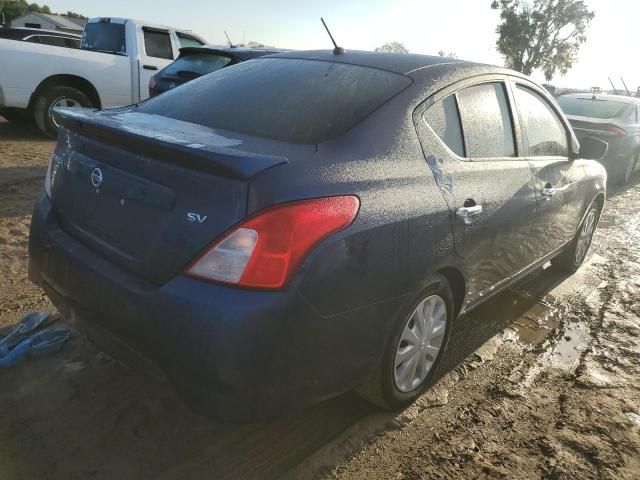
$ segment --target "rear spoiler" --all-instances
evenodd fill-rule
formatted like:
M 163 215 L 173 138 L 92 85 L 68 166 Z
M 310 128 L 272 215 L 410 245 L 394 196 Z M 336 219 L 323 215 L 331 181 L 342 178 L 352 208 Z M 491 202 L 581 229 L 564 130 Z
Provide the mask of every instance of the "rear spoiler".
M 262 171 L 289 162 L 286 157 L 248 152 L 237 148 L 243 142 L 226 137 L 207 127 L 160 116 L 140 113 L 130 110 L 105 113 L 86 108 L 80 109 L 54 109 L 55 119 L 59 125 L 82 136 L 108 142 L 138 154 L 161 161 L 208 173 L 239 179 L 248 179 Z

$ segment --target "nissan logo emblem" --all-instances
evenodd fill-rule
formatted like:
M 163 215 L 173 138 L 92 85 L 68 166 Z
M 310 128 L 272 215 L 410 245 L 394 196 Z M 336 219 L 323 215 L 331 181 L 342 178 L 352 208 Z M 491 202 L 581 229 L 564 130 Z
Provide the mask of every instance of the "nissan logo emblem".
M 103 181 L 103 176 L 102 171 L 98 168 L 94 168 L 90 176 L 90 181 L 94 188 L 99 188 Z

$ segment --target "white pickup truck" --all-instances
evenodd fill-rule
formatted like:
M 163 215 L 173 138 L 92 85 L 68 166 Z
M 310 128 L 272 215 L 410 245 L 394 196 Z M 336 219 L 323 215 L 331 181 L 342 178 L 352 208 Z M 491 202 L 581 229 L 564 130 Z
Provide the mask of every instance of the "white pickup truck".
M 4 39 L 0 39 L 0 115 L 11 121 L 21 121 L 34 119 L 40 129 L 49 136 L 55 136 L 57 128 L 51 112 L 55 106 L 108 108 L 136 103 L 148 97 L 148 81 L 153 74 L 177 58 L 180 47 L 198 46 L 206 43 L 204 39 L 192 33 L 142 21 L 119 18 L 93 18 L 88 21 L 84 30 L 80 49 L 75 49 Z

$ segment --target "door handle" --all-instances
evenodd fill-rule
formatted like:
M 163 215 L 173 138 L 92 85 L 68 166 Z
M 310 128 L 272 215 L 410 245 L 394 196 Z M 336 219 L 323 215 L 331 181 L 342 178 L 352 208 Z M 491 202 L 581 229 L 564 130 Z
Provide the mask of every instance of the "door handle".
M 143 65 L 143 69 L 150 70 L 158 70 L 158 68 L 157 66 L 149 65 Z
M 464 221 L 465 225 L 469 225 L 473 223 L 473 217 L 474 217 L 482 213 L 483 209 L 482 205 L 476 204 L 477 205 L 459 207 L 456 211 L 456 215 Z

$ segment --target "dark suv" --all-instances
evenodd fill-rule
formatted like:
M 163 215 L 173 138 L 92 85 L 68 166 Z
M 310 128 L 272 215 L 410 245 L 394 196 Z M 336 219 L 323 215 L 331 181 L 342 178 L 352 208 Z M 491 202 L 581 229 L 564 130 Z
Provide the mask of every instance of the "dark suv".
M 216 72 L 133 107 L 98 112 L 74 110 L 56 112 L 62 127 L 42 195 L 33 212 L 30 239 L 30 275 L 65 313 L 99 338 L 116 339 L 158 365 L 190 404 L 201 411 L 236 420 L 255 419 L 354 389 L 378 405 L 393 409 L 409 403 L 432 381 L 446 347 L 454 320 L 546 262 L 573 273 L 583 262 L 605 200 L 606 173 L 599 163 L 582 158 L 602 158 L 607 144 L 585 137 L 581 150 L 565 117 L 545 90 L 525 76 L 502 68 L 421 55 L 356 52 L 307 51 L 264 57 Z
M 149 95 L 152 97 L 207 74 L 226 67 L 248 60 L 275 53 L 283 52 L 283 50 L 263 48 L 218 47 L 206 46 L 188 47 L 181 48 L 179 57 L 152 77 L 149 82 Z

